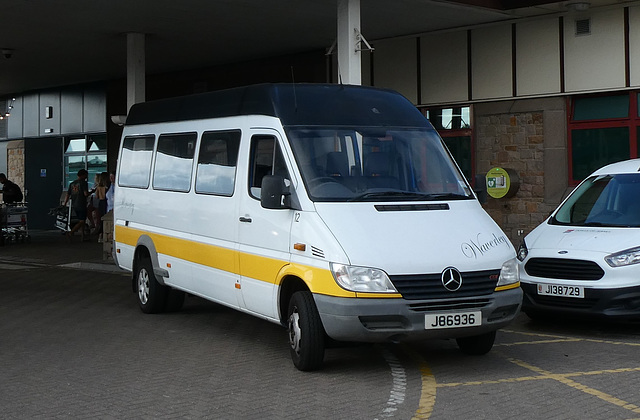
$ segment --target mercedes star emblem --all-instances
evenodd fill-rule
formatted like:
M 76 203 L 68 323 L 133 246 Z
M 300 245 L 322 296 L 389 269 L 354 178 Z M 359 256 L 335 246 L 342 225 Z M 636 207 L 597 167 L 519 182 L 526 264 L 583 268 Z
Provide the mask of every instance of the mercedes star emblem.
M 456 268 L 452 267 L 447 267 L 449 268 L 444 269 L 441 276 L 441 280 L 443 285 L 447 290 L 452 291 L 456 291 L 460 289 L 462 285 L 462 276 L 460 272 Z

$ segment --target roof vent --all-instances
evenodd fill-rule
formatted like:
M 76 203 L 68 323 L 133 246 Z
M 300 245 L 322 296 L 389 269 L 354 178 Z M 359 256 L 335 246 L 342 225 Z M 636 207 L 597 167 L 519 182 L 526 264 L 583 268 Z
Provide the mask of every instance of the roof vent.
M 578 36 L 586 35 L 590 35 L 591 31 L 590 30 L 590 18 L 587 18 L 583 19 L 577 19 L 575 22 L 575 35 Z

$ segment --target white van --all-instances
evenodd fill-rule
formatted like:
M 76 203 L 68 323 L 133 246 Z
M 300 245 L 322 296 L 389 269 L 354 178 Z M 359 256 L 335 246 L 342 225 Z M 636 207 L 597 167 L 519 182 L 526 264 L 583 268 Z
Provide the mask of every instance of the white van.
M 608 165 L 596 171 L 584 180 L 560 205 L 548 219 L 526 236 L 518 251 L 519 275 L 524 293 L 523 310 L 532 318 L 551 315 L 604 316 L 612 318 L 640 318 L 640 227 L 640 158 Z
M 496 330 L 510 322 L 520 310 L 522 294 L 517 281 L 515 251 L 508 239 L 482 208 L 433 127 L 409 101 L 394 91 L 355 86 L 311 84 L 267 84 L 138 104 L 132 107 L 126 121 L 119 154 L 114 212 L 116 261 L 120 267 L 132 271 L 133 287 L 142 310 L 148 313 L 179 309 L 187 292 L 288 327 L 292 358 L 297 369 L 309 370 L 321 367 L 327 340 L 376 342 L 456 337 L 463 353 L 484 354 L 492 348 Z

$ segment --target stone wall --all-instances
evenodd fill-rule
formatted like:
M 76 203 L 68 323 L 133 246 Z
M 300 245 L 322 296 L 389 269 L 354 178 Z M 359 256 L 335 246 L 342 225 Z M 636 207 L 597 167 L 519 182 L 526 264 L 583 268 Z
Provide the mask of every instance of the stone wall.
M 7 171 L 6 175 L 8 179 L 17 184 L 22 190 L 25 195 L 25 202 L 26 200 L 26 193 L 24 189 L 25 177 L 24 141 L 20 140 L 7 142 Z
M 483 115 L 477 115 L 474 122 L 476 139 L 476 173 L 485 174 L 492 168 L 497 167 L 513 169 L 518 174 L 520 181 L 519 189 L 514 197 L 497 199 L 489 197 L 484 205 L 485 209 L 503 230 L 516 248 L 525 234 L 541 223 L 558 204 L 559 197 L 549 198 L 545 191 L 548 177 L 556 175 L 547 172 L 545 161 L 549 151 L 545 144 L 547 133 L 545 133 L 545 111 L 538 111 L 515 112 Z

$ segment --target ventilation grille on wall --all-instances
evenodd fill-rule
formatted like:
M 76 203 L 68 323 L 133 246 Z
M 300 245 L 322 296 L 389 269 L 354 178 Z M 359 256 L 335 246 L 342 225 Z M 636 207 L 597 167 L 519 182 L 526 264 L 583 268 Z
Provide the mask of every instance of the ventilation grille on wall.
M 577 19 L 575 22 L 575 32 L 576 36 L 584 35 L 588 35 L 591 33 L 590 26 L 590 20 L 589 18 L 585 18 L 583 19 Z

